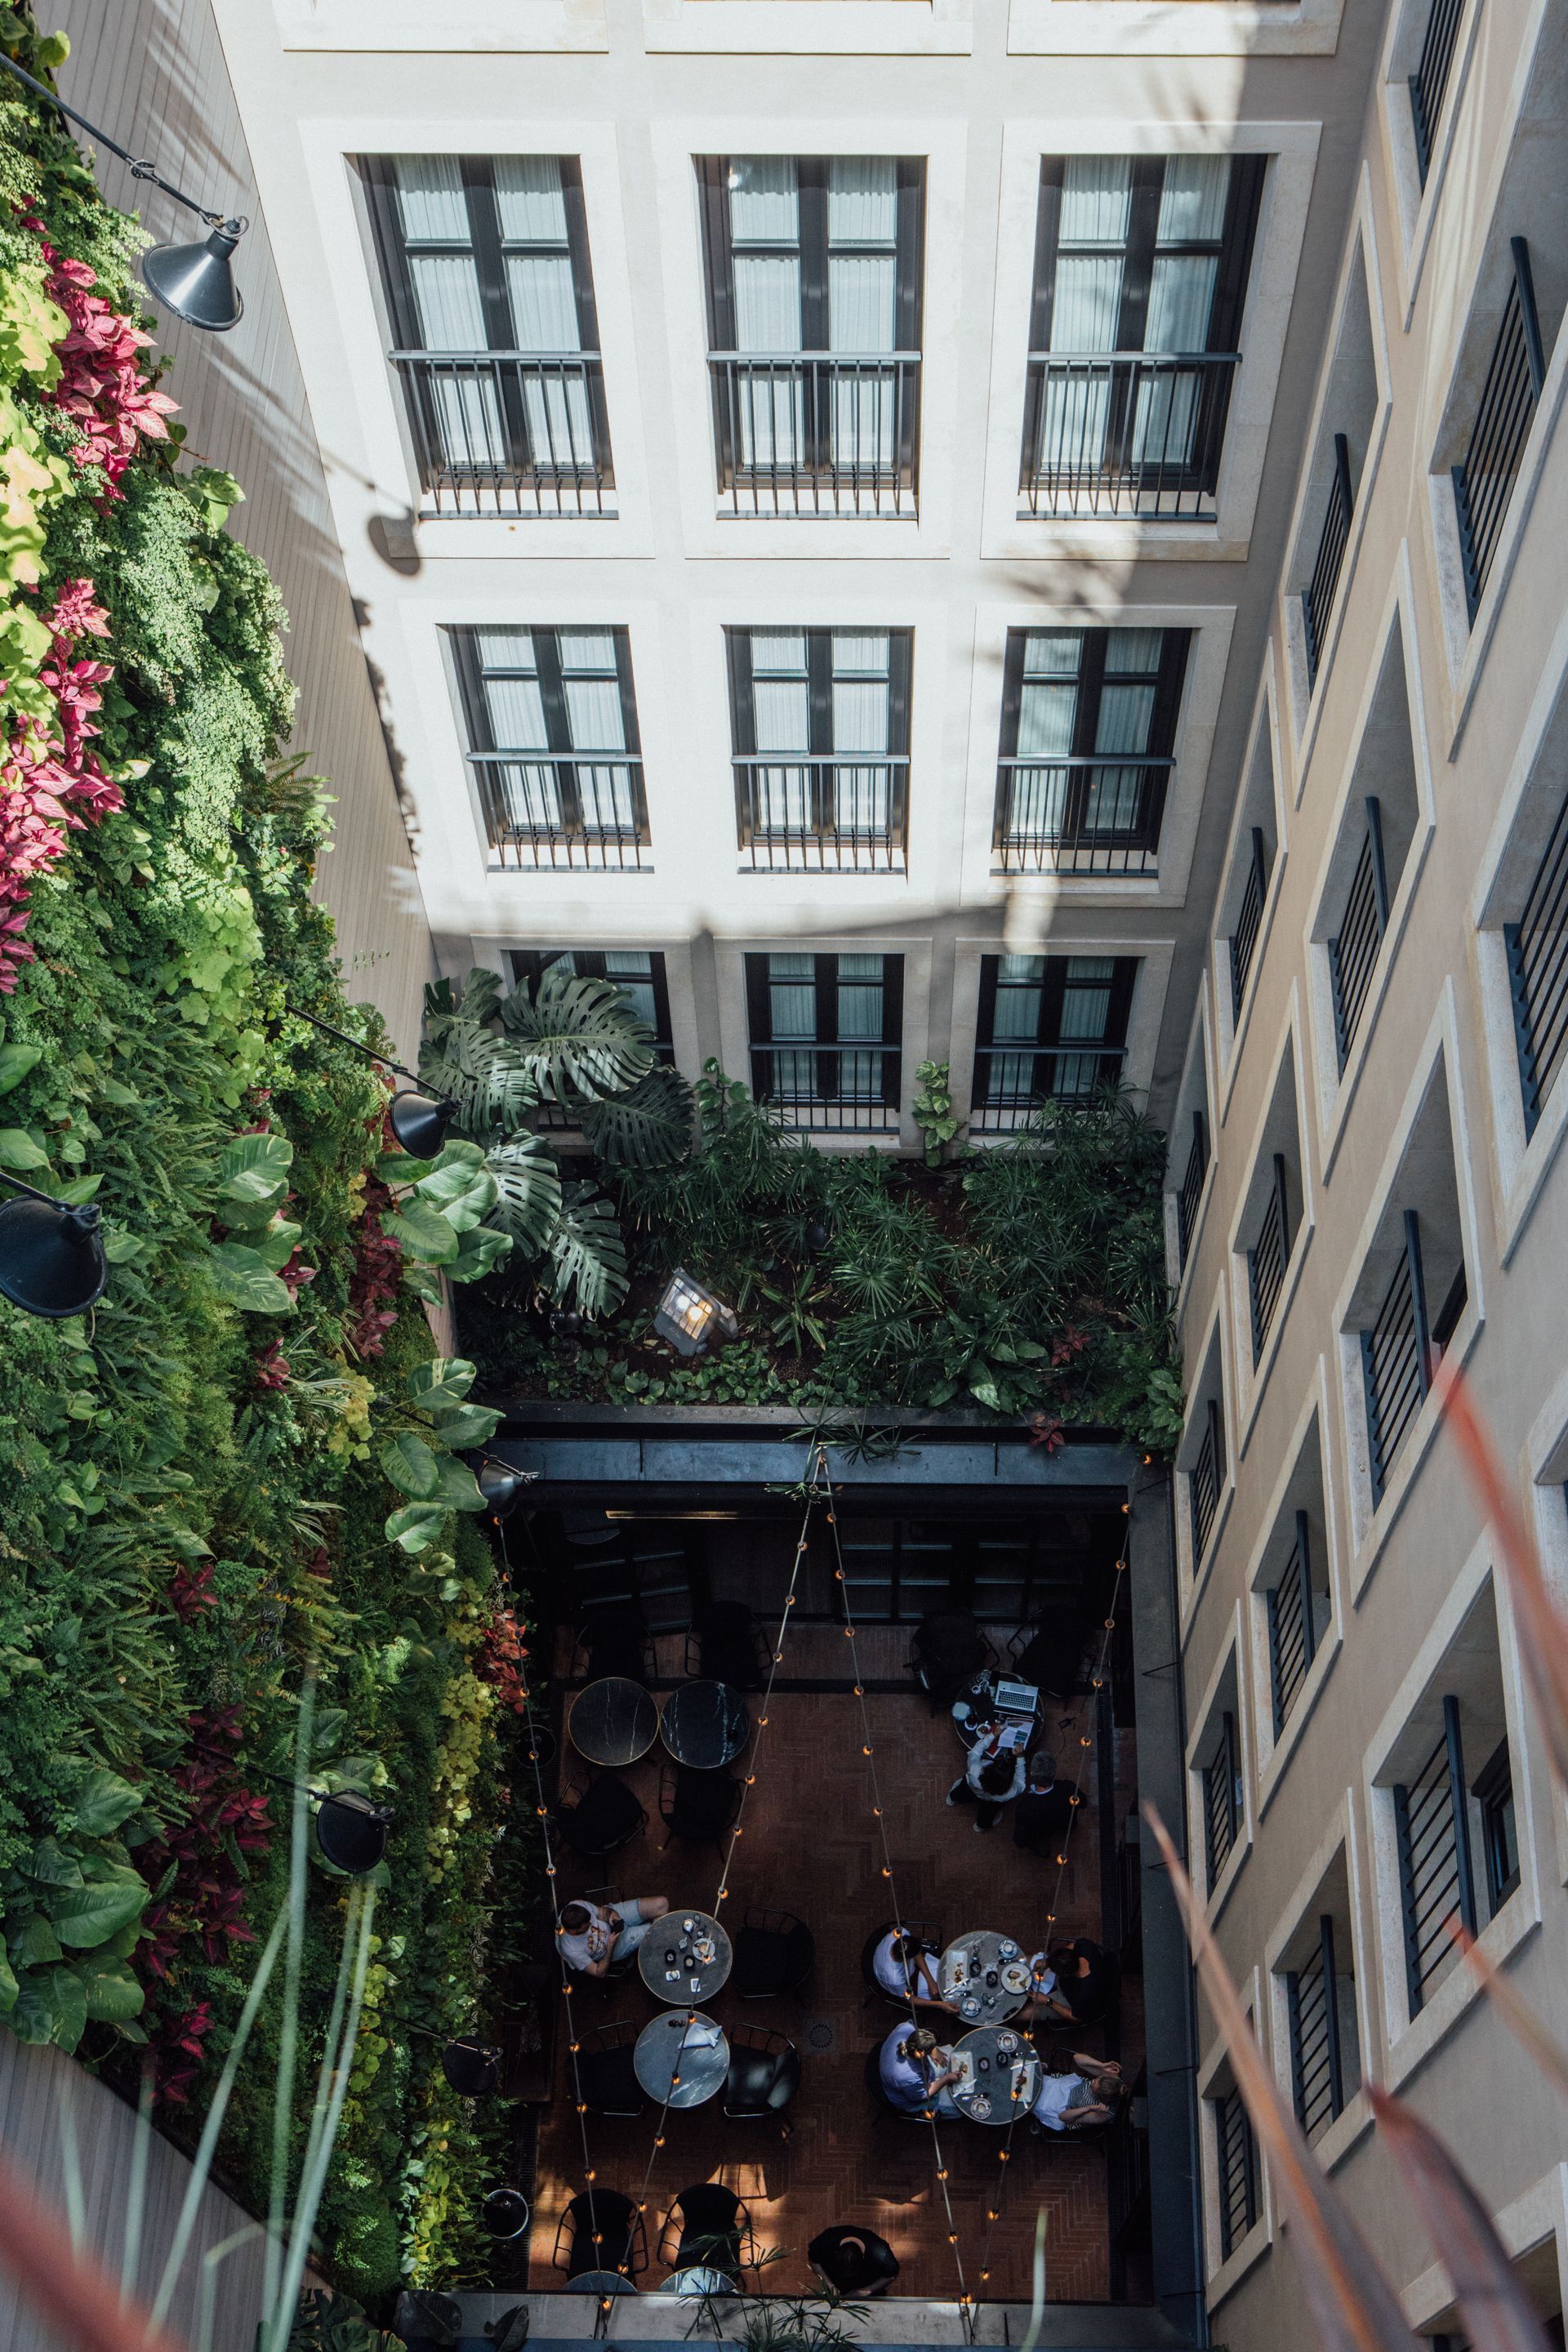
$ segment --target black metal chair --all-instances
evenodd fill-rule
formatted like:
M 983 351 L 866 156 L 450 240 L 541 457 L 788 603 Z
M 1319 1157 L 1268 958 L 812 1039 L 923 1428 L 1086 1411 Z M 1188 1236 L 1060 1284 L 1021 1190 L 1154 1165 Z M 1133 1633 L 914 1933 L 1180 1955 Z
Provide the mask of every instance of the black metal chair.
M 755 2000 L 799 1992 L 813 1971 L 816 1957 L 815 1937 L 804 1922 L 789 1911 L 751 1906 L 735 1940 L 731 1980 L 742 1998 Z
M 742 1692 L 761 1690 L 766 1676 L 753 1612 L 747 1604 L 732 1601 L 710 1601 L 699 1607 L 686 1642 L 684 1667 L 687 1675 L 719 1681 Z
M 722 2113 L 731 2120 L 758 2120 L 784 2117 L 800 2085 L 802 2071 L 798 2051 L 788 2038 L 771 2030 L 742 2024 L 729 2030 L 730 2062 L 722 2100 Z M 789 2125 L 783 2126 L 787 2137 Z
M 874 1964 L 877 1949 L 885 1937 L 901 1926 L 898 1920 L 889 1920 L 872 1931 L 864 1943 L 860 1958 L 861 1974 L 868 1990 L 863 2006 L 879 1998 L 898 2010 L 907 2010 L 908 2004 L 904 1998 L 889 1990 L 877 1979 Z M 918 1935 L 924 1948 L 936 1959 L 945 1948 L 940 1926 L 932 1921 L 906 1918 L 901 1923 L 904 1933 Z
M 581 2095 L 589 2112 L 599 2116 L 635 2118 L 644 2113 L 645 2098 L 635 2072 L 634 2053 L 638 2029 L 631 2021 L 618 2020 L 602 2026 L 581 2030 L 581 2045 L 576 2063 Z
M 928 1696 L 933 1714 L 952 1706 L 971 1685 L 984 1667 L 996 1664 L 995 1652 L 970 1610 L 949 1609 L 931 1612 L 916 1626 L 909 1664 Z
M 601 1859 L 622 1849 L 647 1828 L 647 1811 L 625 1782 L 607 1773 L 592 1777 L 573 1802 L 558 1801 L 554 1815 L 562 1836 L 574 1852 L 588 1859 Z
M 617 1604 L 584 1612 L 578 1629 L 577 1645 L 585 1661 L 585 1679 L 595 1681 L 614 1676 L 647 1685 L 654 1678 L 655 1664 L 649 1630 L 639 1608 Z
M 661 1817 L 671 1838 L 696 1844 L 719 1845 L 736 1817 L 742 1796 L 742 1783 L 726 1771 L 666 1764 L 661 1769 L 659 1803 Z
M 661 2264 L 668 2268 L 707 2267 L 731 2278 L 753 2262 L 755 2253 L 751 2218 L 744 2201 L 721 2184 L 707 2182 L 683 2189 L 673 2201 L 661 2230 L 656 2254 Z
M 633 2280 L 647 2267 L 647 2256 L 645 2228 L 634 2200 L 621 2192 L 595 2188 L 577 2194 L 565 2208 L 559 2223 L 552 2259 L 554 2269 L 563 2272 L 569 2281 L 590 2272 L 621 2272 Z
M 1007 1661 L 1016 1677 L 1058 1698 L 1068 1698 L 1085 1686 L 1083 1669 L 1088 1630 L 1087 1618 L 1080 1600 L 1066 1600 L 1042 1608 L 1034 1621 L 1019 1627 L 1007 1644 Z

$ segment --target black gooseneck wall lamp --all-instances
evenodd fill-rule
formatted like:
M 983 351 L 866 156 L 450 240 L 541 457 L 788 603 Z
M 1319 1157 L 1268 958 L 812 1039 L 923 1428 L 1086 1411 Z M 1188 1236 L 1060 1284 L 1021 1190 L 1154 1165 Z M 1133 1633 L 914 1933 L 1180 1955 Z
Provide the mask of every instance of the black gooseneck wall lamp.
M 232 273 L 232 257 L 249 223 L 244 215 L 227 217 L 205 207 L 162 176 L 151 160 L 132 155 L 0 49 L 0 66 L 62 115 L 87 131 L 96 142 L 129 165 L 132 178 L 152 184 L 198 216 L 211 230 L 205 242 L 154 247 L 141 258 L 141 272 L 152 294 L 163 308 L 203 331 L 226 332 L 241 320 L 244 305 Z
M 395 1093 L 388 1115 L 393 1132 L 403 1151 L 418 1160 L 435 1160 L 443 1147 L 457 1106 L 447 1098 L 437 1098 L 423 1091 L 417 1076 L 341 1029 L 292 1005 L 286 1007 L 290 1015 L 304 1022 L 409 1081 L 411 1089 Z
M 100 1298 L 107 1286 L 109 1269 L 101 1236 L 100 1212 L 94 1204 L 74 1205 L 59 1201 L 0 1168 L 0 1180 L 23 1197 L 0 1202 L 0 1294 L 27 1313 L 47 1319 L 62 1319 L 83 1313 Z

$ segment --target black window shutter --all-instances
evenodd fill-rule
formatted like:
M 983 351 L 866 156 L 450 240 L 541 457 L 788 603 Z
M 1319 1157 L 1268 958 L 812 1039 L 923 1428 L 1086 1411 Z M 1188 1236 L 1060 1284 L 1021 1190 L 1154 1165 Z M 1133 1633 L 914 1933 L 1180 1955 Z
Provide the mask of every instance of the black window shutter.
M 1042 159 L 1037 213 L 1035 284 L 1030 331 L 1030 350 L 1040 352 L 1048 349 L 1064 180 L 1064 158 L 1048 156 Z
M 1152 756 L 1167 757 L 1173 751 L 1193 633 L 1184 629 L 1163 630 L 1154 705 L 1147 747 Z
M 574 156 L 559 158 L 562 179 L 579 336 L 584 352 L 596 353 L 600 346 L 588 241 L 580 160 Z
M 832 631 L 814 628 L 805 631 L 808 688 L 808 743 L 813 756 L 830 757 L 835 750 L 832 691 Z
M 731 352 L 735 347 L 734 309 L 728 194 L 728 158 L 709 156 L 695 158 L 707 268 L 709 321 L 712 350 Z
M 995 1007 L 1000 958 L 994 954 L 982 957 L 977 1013 L 977 1047 L 988 1050 L 994 1045 Z
M 488 348 L 498 351 L 515 347 L 516 338 L 507 288 L 493 180 L 493 167 L 489 158 L 468 156 L 461 158 L 461 170 Z
M 1028 631 L 1012 628 L 1008 633 L 1005 653 L 1004 685 L 999 756 L 1005 760 L 1017 756 L 1024 664 Z M 984 958 L 982 966 L 991 966 L 994 1002 L 995 958 Z
M 1211 314 L 1209 351 L 1234 351 L 1237 348 L 1261 194 L 1268 158 L 1259 154 L 1235 155 L 1232 160 L 1221 256 Z
M 796 164 L 798 215 L 800 300 L 801 304 L 800 346 L 803 351 L 825 351 L 828 348 L 827 163 L 824 158 L 799 158 Z
M 885 1050 L 882 1065 L 882 1097 L 884 1106 L 896 1111 L 900 1104 L 901 1043 L 903 1011 L 903 956 L 883 955 L 882 1038 Z
M 419 349 L 421 337 L 403 238 L 392 158 L 370 155 L 360 162 L 391 320 L 395 349 Z
M 889 634 L 889 729 L 888 739 L 889 754 L 902 759 L 908 756 L 910 748 L 912 687 L 912 630 L 894 629 Z
M 1120 1047 L 1125 1045 L 1132 995 L 1140 959 L 1121 956 L 1114 961 L 1104 1032 L 1104 1043 L 1109 1046 Z
M 1131 184 L 1118 332 L 1120 349 L 1136 352 L 1143 348 L 1153 260 L 1166 159 L 1155 155 L 1132 158 Z
M 772 1043 L 771 998 L 769 989 L 769 956 L 764 952 L 748 952 L 744 959 L 750 1041 L 752 1046 L 764 1046 Z
M 831 953 L 818 953 L 814 958 L 814 968 L 816 1007 L 816 1039 L 818 1045 L 836 1045 L 838 1034 L 837 979 L 838 957 Z
M 899 161 L 897 204 L 897 300 L 895 331 L 898 349 L 913 352 L 921 350 L 923 273 L 923 237 L 925 202 L 925 164 L 923 159 L 909 158 Z
M 1036 1039 L 1042 1044 L 1054 1045 L 1061 1039 L 1068 959 L 1060 956 L 1051 956 L 1045 959 Z
M 1086 757 L 1094 753 L 1108 648 L 1109 630 L 1087 629 L 1080 635 L 1078 689 L 1072 744 L 1074 752 Z
M 617 679 L 627 756 L 636 757 L 641 753 L 629 646 L 629 631 L 625 625 L 616 625 L 612 632 L 615 646 Z
M 731 628 L 725 631 L 733 753 L 736 758 L 753 758 L 756 748 L 751 635 L 749 629 Z

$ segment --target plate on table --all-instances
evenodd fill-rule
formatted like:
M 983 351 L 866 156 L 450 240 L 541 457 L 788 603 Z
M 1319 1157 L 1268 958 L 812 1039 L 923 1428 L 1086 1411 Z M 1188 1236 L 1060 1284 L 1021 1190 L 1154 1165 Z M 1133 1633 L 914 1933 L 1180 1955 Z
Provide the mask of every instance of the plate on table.
M 1031 1981 L 1030 1974 L 1026 1965 L 1020 1960 L 1015 1960 L 1005 1967 L 1002 1972 L 1002 1983 L 1006 1990 L 1014 1994 L 1023 1993 L 1028 1990 Z
M 1019 1947 L 1012 1938 L 1002 1938 L 999 1946 L 1000 1955 L 1004 1960 L 1011 1960 L 1019 1957 Z
M 982 2119 L 989 2117 L 991 2111 L 991 2099 L 984 2092 L 976 2092 L 970 2101 L 971 2113 L 974 2117 Z

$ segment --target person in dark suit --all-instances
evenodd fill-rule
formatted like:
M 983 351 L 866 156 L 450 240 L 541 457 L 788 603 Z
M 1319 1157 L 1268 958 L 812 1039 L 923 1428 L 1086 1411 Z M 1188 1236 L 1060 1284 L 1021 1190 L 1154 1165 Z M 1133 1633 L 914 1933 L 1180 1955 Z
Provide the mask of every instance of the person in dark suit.
M 808 2261 L 833 2290 L 840 2295 L 858 2302 L 884 2295 L 901 2267 L 887 2241 L 870 2229 L 858 2225 L 836 2224 L 819 2233 L 807 2246 Z
M 1071 1819 L 1073 1791 L 1057 1780 L 1055 1759 L 1043 1750 L 1037 1750 L 1029 1759 L 1027 1782 L 1014 1812 L 1014 1842 L 1018 1847 L 1040 1856 L 1054 1857 L 1060 1849 Z

